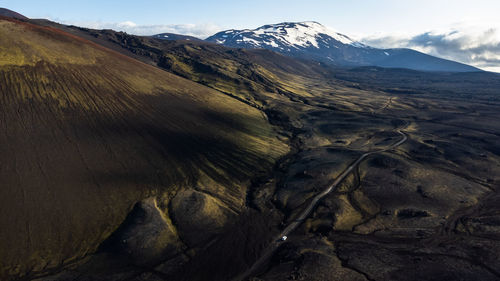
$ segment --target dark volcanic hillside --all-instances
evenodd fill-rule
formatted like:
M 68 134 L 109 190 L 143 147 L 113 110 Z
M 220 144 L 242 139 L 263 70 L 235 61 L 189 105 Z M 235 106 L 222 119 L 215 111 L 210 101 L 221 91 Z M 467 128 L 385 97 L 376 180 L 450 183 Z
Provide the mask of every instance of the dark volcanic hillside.
M 265 25 L 253 30 L 228 30 L 220 32 L 206 39 L 207 41 L 235 48 L 264 48 L 290 56 L 305 59 L 310 59 L 339 66 L 376 66 L 394 68 L 404 68 L 425 71 L 473 72 L 481 70 L 464 64 L 427 55 L 410 49 L 377 49 L 355 41 L 345 35 L 335 32 L 316 22 L 287 22 L 271 25 Z
M 53 26 L 75 34 L 122 53 L 189 79 L 252 102 L 260 106 L 268 94 L 293 94 L 303 95 L 309 92 L 323 91 L 322 87 L 312 87 L 305 84 L 304 77 L 321 81 L 320 84 L 326 81 L 340 85 L 369 90 L 383 89 L 389 92 L 407 94 L 446 94 L 470 99 L 479 97 L 489 99 L 497 93 L 500 86 L 500 75 L 485 72 L 467 73 L 455 73 L 423 72 L 411 70 L 374 67 L 332 67 L 326 64 L 319 64 L 304 60 L 298 60 L 263 49 L 235 49 L 199 41 L 190 41 L 160 40 L 156 38 L 139 36 L 108 30 L 95 30 L 70 26 L 66 26 L 43 20 L 34 20 L 38 24 Z
M 8 9 L 2 8 L 0 8 L 0 16 L 2 16 L 19 19 L 25 20 L 29 19 L 23 15 L 20 14 L 16 12 L 12 11 Z
M 36 26 L 0 17 L 0 113 L 0 186 L 0 278 L 31 276 L 49 271 L 75 261 L 93 252 L 122 222 L 135 203 L 145 199 L 137 208 L 158 214 L 153 222 L 162 229 L 158 237 L 143 232 L 139 244 L 121 245 L 128 251 L 137 252 L 146 263 L 166 251 L 173 254 L 187 247 L 195 247 L 218 232 L 244 205 L 248 180 L 260 172 L 269 169 L 277 158 L 287 151 L 287 147 L 275 138 L 273 130 L 259 111 L 211 89 L 142 63 L 56 29 Z M 190 204 L 183 204 L 184 198 L 189 198 Z M 140 235 L 133 231 L 126 235 Z M 196 216 L 184 215 L 195 212 Z
M 327 64 L 296 59 L 263 49 L 236 49 L 201 41 L 178 41 L 136 36 L 110 30 L 96 30 L 56 24 L 45 20 L 28 21 L 51 29 L 8 23 L 0 26 L 0 46 L 7 46 L 0 69 L 1 121 L 0 145 L 2 192 L 0 240 L 1 267 L 12 276 L 32 276 L 47 272 L 36 281 L 60 281 L 259 280 L 404 281 L 427 280 L 499 280 L 500 276 L 500 142 L 500 75 L 489 73 L 435 73 L 374 67 L 334 68 Z M 325 191 L 349 165 L 351 169 L 342 182 L 311 207 L 315 197 Z M 290 151 L 271 168 L 272 161 L 289 149 L 282 142 L 289 143 Z M 295 225 L 285 242 L 280 239 L 284 231 Z M 356 159 L 371 151 L 355 168 Z M 312 210 L 303 220 L 298 217 L 305 210 Z
M 108 30 L 98 30 L 62 25 L 45 20 L 32 20 L 33 23 L 57 28 L 87 39 L 126 55 L 156 66 L 175 74 L 215 89 L 261 108 L 268 98 L 285 97 L 293 93 L 300 95 L 306 95 L 309 90 L 316 91 L 301 83 L 304 76 L 316 79 L 326 78 L 331 70 L 321 65 L 312 64 L 308 61 L 300 61 L 268 50 L 258 49 L 249 50 L 245 49 L 234 49 L 203 41 L 165 40 L 152 37 L 136 36 L 125 33 Z

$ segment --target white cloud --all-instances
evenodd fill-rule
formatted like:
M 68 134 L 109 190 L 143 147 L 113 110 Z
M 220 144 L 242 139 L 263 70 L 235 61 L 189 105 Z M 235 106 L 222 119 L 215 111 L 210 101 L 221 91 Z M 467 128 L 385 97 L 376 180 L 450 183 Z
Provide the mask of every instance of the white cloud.
M 127 28 L 133 28 L 137 27 L 137 24 L 133 23 L 135 22 L 130 21 L 124 21 L 126 22 L 118 23 L 117 25 L 118 27 L 126 29 Z
M 383 48 L 411 48 L 432 55 L 465 63 L 486 70 L 500 72 L 500 26 L 496 27 L 474 26 L 459 25 L 454 28 L 446 30 L 433 31 L 417 34 L 380 34 L 373 36 L 363 37 L 361 41 L 374 47 Z
M 62 21 L 63 24 L 73 25 L 83 27 L 95 29 L 111 29 L 117 31 L 121 31 L 136 35 L 152 35 L 162 33 L 171 33 L 194 36 L 203 39 L 216 33 L 223 29 L 214 24 L 169 24 L 147 25 L 140 25 L 131 21 L 127 21 L 118 23 L 94 22 L 84 22 Z

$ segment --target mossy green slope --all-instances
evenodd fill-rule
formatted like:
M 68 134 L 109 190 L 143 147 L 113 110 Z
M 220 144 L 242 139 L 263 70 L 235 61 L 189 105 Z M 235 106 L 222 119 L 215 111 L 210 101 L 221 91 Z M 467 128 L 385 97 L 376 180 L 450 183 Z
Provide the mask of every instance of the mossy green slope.
M 95 43 L 112 49 L 123 54 L 159 67 L 170 72 L 220 91 L 260 108 L 266 108 L 272 100 L 281 99 L 288 100 L 287 96 L 309 96 L 311 92 L 318 92 L 324 89 L 317 87 L 308 87 L 307 84 L 312 80 L 314 84 L 323 84 L 330 70 L 322 65 L 305 61 L 301 61 L 266 50 L 256 50 L 234 49 L 202 41 L 189 41 L 185 40 L 177 41 L 166 40 L 137 36 L 111 30 L 98 30 L 62 25 L 45 20 L 31 20 L 35 24 L 54 27 L 87 39 Z
M 182 189 L 195 186 L 199 189 L 207 188 L 227 209 L 238 210 L 244 205 L 246 183 L 255 174 L 270 168 L 275 160 L 287 151 L 288 147 L 276 139 L 273 129 L 258 110 L 209 88 L 168 73 L 56 29 L 38 26 L 0 17 L 0 257 L 0 279 L 31 276 L 59 267 L 93 252 L 121 223 L 135 202 L 150 196 L 170 198 Z

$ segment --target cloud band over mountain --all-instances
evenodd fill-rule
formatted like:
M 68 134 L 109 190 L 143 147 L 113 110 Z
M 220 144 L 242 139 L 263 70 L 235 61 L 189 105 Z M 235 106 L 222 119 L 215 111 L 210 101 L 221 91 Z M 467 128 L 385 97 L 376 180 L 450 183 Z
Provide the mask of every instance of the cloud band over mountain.
M 499 28 L 469 29 L 445 31 L 446 32 L 427 32 L 411 36 L 390 34 L 365 37 L 361 41 L 373 47 L 388 48 L 411 48 L 428 54 L 469 64 L 485 70 L 500 72 L 500 32 Z

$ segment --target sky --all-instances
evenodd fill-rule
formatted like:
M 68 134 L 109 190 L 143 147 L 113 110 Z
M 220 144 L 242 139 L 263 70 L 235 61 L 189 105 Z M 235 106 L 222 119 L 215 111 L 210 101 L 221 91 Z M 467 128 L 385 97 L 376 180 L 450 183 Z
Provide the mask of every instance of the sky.
M 158 0 L 84 0 L 65 1 L 59 0 L 0 0 L 0 7 L 8 8 L 31 18 L 47 18 L 58 22 L 93 28 L 109 28 L 139 35 L 150 35 L 165 32 L 179 33 L 203 38 L 225 29 L 257 28 L 262 25 L 287 21 L 316 21 L 352 38 L 375 47 L 385 48 L 398 47 L 409 47 L 423 52 L 473 65 L 488 70 L 500 72 L 500 0 L 316 0 L 254 0 L 184 1 Z

